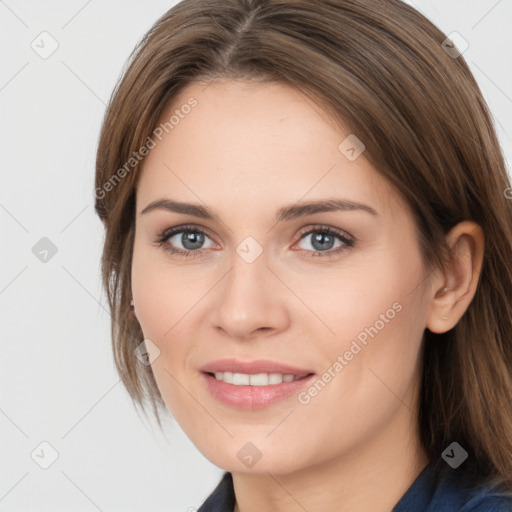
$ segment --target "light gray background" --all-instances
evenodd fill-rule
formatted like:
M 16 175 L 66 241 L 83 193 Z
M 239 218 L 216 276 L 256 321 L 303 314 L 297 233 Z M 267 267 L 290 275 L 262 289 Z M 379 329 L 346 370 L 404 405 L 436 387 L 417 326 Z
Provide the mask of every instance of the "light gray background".
M 114 369 L 110 341 L 110 319 L 100 283 L 99 264 L 103 238 L 102 225 L 94 213 L 94 163 L 97 140 L 106 102 L 131 50 L 158 17 L 177 2 L 171 1 L 30 1 L 0 0 L 0 38 L 2 59 L 0 69 L 0 136 L 1 152 L 0 223 L 2 230 L 0 276 L 1 337 L 0 380 L 0 511 L 144 511 L 193 512 L 216 485 L 223 471 L 204 459 L 173 420 L 166 421 L 166 435 L 137 415 Z M 447 34 L 457 31 L 470 43 L 464 54 L 490 106 L 509 163 L 512 143 L 512 5 L 510 1 L 416 0 L 413 4 Z M 30 46 L 43 30 L 49 32 L 59 45 L 53 54 L 44 60 Z M 31 250 L 42 237 L 49 237 L 58 252 L 44 264 Z M 51 450 L 39 444 L 45 440 L 59 453 L 56 461 L 46 470 L 33 461 L 48 458 Z

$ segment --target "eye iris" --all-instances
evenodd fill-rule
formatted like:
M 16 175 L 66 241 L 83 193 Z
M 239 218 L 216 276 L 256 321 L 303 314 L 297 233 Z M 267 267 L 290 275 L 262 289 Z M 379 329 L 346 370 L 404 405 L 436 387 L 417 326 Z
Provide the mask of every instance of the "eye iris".
M 319 249 L 328 249 L 332 248 L 332 244 L 334 243 L 334 238 L 332 235 L 324 233 L 317 233 L 313 238 L 312 244 L 315 249 L 317 249 L 317 247 L 315 247 L 315 243 L 320 242 L 320 243 L 324 243 L 327 238 L 327 242 L 328 248 L 325 244 L 319 246 Z
M 200 248 L 204 241 L 204 236 L 202 233 L 190 232 L 184 232 L 182 236 L 181 241 L 184 247 L 191 250 Z M 186 244 L 189 242 L 192 242 L 192 246 Z

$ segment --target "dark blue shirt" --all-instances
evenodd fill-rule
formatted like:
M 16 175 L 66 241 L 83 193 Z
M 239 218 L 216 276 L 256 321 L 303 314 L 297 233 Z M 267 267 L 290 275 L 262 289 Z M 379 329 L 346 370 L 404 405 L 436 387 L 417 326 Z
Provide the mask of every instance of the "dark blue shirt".
M 435 472 L 432 464 L 427 465 L 395 506 L 391 512 L 512 512 L 512 496 L 506 496 L 504 492 L 500 492 L 489 485 L 474 486 L 470 484 L 467 475 L 459 468 L 455 470 L 448 467 L 439 472 Z M 198 510 L 198 512 L 234 512 L 235 498 L 231 472 L 225 472 L 217 487 Z

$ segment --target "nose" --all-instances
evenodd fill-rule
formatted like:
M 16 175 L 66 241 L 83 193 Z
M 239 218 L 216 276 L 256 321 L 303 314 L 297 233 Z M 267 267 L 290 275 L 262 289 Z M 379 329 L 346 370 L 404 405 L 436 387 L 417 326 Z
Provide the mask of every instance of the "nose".
M 217 330 L 235 339 L 242 340 L 252 339 L 259 336 L 268 336 L 286 329 L 290 322 L 290 316 L 287 304 L 291 298 L 291 294 L 269 266 L 265 251 L 251 264 L 234 252 L 232 260 L 232 267 L 224 278 L 217 286 L 217 306 L 214 311 L 213 321 Z

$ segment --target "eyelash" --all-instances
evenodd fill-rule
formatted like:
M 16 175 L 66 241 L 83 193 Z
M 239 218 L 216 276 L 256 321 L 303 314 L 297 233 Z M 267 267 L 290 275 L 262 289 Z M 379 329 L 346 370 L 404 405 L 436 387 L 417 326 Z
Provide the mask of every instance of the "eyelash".
M 299 241 L 313 233 L 319 233 L 332 235 L 344 243 L 336 249 L 325 251 L 311 251 L 303 250 L 308 253 L 307 257 L 332 257 L 354 246 L 356 241 L 352 238 L 349 238 L 344 232 L 327 226 L 317 225 L 307 231 L 300 234 Z M 173 236 L 179 233 L 186 232 L 199 233 L 211 238 L 207 232 L 196 226 L 192 225 L 185 225 L 165 230 L 159 234 L 155 242 L 160 247 Z M 177 249 L 170 246 L 163 248 L 168 252 L 179 257 L 196 257 L 201 255 L 203 250 L 185 250 Z

